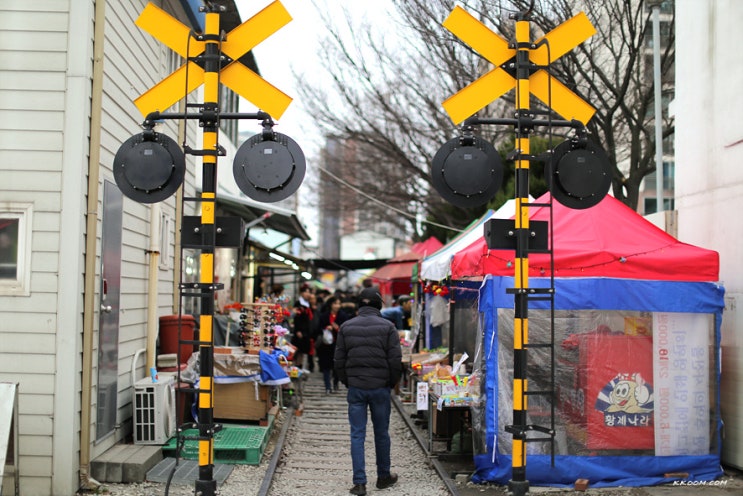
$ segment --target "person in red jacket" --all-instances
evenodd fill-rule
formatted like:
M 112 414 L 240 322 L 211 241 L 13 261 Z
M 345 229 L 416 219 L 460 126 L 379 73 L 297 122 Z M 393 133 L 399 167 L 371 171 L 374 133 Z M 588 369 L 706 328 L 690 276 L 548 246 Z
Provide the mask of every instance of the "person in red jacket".
M 310 348 L 311 328 L 313 313 L 310 303 L 311 287 L 307 284 L 303 284 L 300 288 L 299 297 L 295 303 L 292 311 L 293 321 L 293 333 L 291 343 L 296 349 L 294 360 L 297 367 L 305 368 L 305 356 L 308 356 Z
M 319 318 L 318 332 L 315 338 L 317 354 L 318 364 L 320 371 L 322 371 L 326 392 L 328 394 L 338 391 L 339 378 L 334 372 L 334 357 L 336 346 L 338 332 L 341 324 L 350 318 L 341 308 L 341 301 L 337 296 L 332 296 L 325 302 Z M 333 380 L 331 384 L 331 373 L 333 376 Z

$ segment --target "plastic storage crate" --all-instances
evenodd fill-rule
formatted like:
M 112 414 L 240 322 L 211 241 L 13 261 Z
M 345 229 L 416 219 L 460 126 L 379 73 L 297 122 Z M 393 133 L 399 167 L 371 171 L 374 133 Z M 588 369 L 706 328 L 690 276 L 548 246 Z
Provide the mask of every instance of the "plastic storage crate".
M 216 462 L 230 464 L 240 464 L 259 465 L 269 439 L 271 430 L 271 424 L 267 427 L 259 426 L 224 426 L 214 437 L 214 458 Z M 181 434 L 185 438 L 183 446 L 179 454 L 182 459 L 198 460 L 198 437 L 199 433 L 197 429 L 185 429 Z M 176 457 L 178 438 L 173 438 L 163 449 L 163 456 L 168 457 Z

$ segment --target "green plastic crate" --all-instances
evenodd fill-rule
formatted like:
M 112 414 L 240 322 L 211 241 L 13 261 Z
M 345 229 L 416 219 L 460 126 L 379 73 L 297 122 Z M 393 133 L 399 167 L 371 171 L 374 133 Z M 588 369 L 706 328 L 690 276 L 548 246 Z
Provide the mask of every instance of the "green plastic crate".
M 261 459 L 269 438 L 271 425 L 267 427 L 257 426 L 225 426 L 214 436 L 214 461 L 229 464 L 241 464 L 258 465 Z M 180 454 L 181 458 L 191 460 L 198 460 L 198 439 L 186 439 Z M 177 437 L 170 439 L 167 445 L 163 446 L 163 456 L 168 457 L 175 457 L 177 448 Z M 198 437 L 198 429 L 188 429 L 182 432 L 184 437 Z

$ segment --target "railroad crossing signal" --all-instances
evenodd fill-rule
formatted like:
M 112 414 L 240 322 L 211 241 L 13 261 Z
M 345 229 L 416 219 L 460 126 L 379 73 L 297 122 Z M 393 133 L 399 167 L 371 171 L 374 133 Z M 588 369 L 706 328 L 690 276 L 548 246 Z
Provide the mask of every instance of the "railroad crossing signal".
M 517 50 L 509 45 L 507 41 L 491 30 L 461 7 L 456 6 L 442 25 L 494 65 L 493 69 L 444 101 L 442 105 L 454 123 L 459 124 L 472 115 L 516 86 L 516 79 L 501 67 L 515 57 Z M 534 43 L 539 48 L 529 50 L 529 59 L 538 69 L 529 78 L 529 91 L 567 120 L 577 120 L 586 125 L 596 110 L 555 78 L 551 77 L 542 68 L 553 62 L 593 35 L 596 31 L 587 16 L 582 12 L 563 23 Z
M 200 274 L 198 282 L 180 286 L 180 297 L 200 298 L 199 372 L 198 443 L 199 478 L 195 482 L 194 495 L 215 496 L 218 484 L 213 476 L 214 460 L 214 436 L 222 426 L 214 422 L 214 401 L 213 376 L 214 352 L 213 319 L 215 294 L 225 286 L 215 282 L 214 259 L 216 247 L 225 245 L 218 242 L 217 234 L 225 227 L 229 230 L 222 233 L 241 240 L 245 232 L 239 222 L 222 222 L 215 216 L 217 196 L 217 160 L 225 151 L 218 143 L 219 119 L 251 118 L 262 121 L 263 131 L 247 141 L 238 151 L 233 169 L 238 186 L 249 196 L 267 202 L 282 200 L 297 190 L 305 174 L 305 158 L 299 146 L 287 136 L 273 132 L 273 118 L 279 118 L 291 102 L 289 97 L 240 63 L 238 59 L 292 19 L 281 2 L 277 0 L 225 36 L 220 29 L 220 14 L 223 10 L 217 2 L 205 1 L 203 9 L 206 13 L 204 33 L 197 34 L 161 9 L 149 3 L 135 23 L 187 60 L 184 65 L 134 101 L 145 118 L 144 131 L 126 141 L 115 155 L 113 166 L 114 177 L 124 195 L 138 202 L 153 203 L 166 199 L 180 187 L 185 177 L 185 153 L 201 157 L 203 173 L 200 198 L 183 198 L 184 201 L 200 202 L 201 218 L 184 219 L 184 227 L 191 226 L 190 247 L 200 249 Z M 174 140 L 154 131 L 155 123 L 162 119 L 188 119 L 188 114 L 161 112 L 203 84 L 204 100 L 199 111 L 193 113 L 203 130 L 202 148 L 196 151 L 185 144 L 183 151 Z M 220 82 L 263 110 L 255 113 L 220 113 L 219 90 Z
M 514 182 L 516 209 L 515 219 L 499 229 L 515 240 L 514 288 L 510 289 L 514 295 L 513 354 L 513 424 L 505 426 L 505 431 L 512 434 L 512 477 L 508 485 L 510 495 L 525 496 L 530 485 L 526 477 L 526 442 L 550 441 L 554 449 L 554 405 L 549 426 L 530 425 L 527 413 L 529 395 L 540 395 L 554 398 L 554 363 L 552 369 L 551 388 L 539 391 L 529 390 L 528 365 L 528 319 L 529 299 L 539 292 L 529 288 L 529 251 L 543 246 L 539 234 L 545 230 L 542 224 L 531 227 L 529 216 L 529 164 L 540 159 L 531 154 L 530 133 L 536 125 L 574 127 L 578 135 L 575 139 L 566 141 L 555 149 L 548 164 L 553 198 L 571 208 L 588 208 L 599 202 L 608 192 L 611 182 L 611 172 L 608 160 L 600 147 L 593 146 L 587 139 L 585 126 L 596 110 L 547 73 L 544 68 L 594 34 L 595 30 L 583 12 L 565 22 L 536 42 L 530 40 L 529 12 L 515 14 L 515 42 L 511 45 L 461 8 L 456 7 L 442 25 L 479 53 L 496 67 L 441 104 L 456 124 L 465 121 L 461 137 L 444 144 L 432 161 L 432 184 L 445 199 L 461 207 L 487 202 L 493 193 L 481 185 L 489 178 L 492 185 L 501 178 L 495 172 L 501 165 L 499 160 L 489 159 L 484 151 L 486 147 L 474 140 L 473 126 L 484 123 L 513 125 L 516 136 Z M 515 86 L 516 119 L 490 120 L 471 116 Z M 564 118 L 563 122 L 535 120 L 530 108 L 531 93 Z M 549 299 L 554 310 L 554 287 L 543 289 L 541 299 Z M 493 246 L 493 232 L 486 228 L 488 248 L 503 248 L 507 246 Z M 554 332 L 552 342 L 540 344 L 549 348 L 554 361 Z M 528 432 L 543 433 L 548 437 L 527 437 Z
M 220 45 L 221 54 L 223 58 L 219 75 L 222 83 L 267 113 L 275 119 L 279 119 L 293 99 L 238 61 L 238 59 L 293 19 L 279 0 L 277 0 L 228 33 Z M 204 83 L 205 71 L 199 64 L 200 57 L 204 55 L 206 41 L 192 39 L 190 28 L 150 2 L 134 23 L 187 60 L 181 67 L 133 101 L 144 117 L 156 110 L 163 111 L 185 96 L 184 91 L 188 94 Z

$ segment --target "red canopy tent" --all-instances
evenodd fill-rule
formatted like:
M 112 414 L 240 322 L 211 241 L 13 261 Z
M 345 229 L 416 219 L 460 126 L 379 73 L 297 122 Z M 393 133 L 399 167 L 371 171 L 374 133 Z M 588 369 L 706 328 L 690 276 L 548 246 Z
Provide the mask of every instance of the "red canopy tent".
M 719 257 L 717 252 L 683 243 L 652 224 L 614 197 L 607 196 L 593 208 L 580 210 L 570 209 L 557 202 L 553 202 L 554 277 L 599 277 L 680 281 L 714 281 L 718 279 Z M 488 274 L 506 276 L 514 274 L 514 250 L 488 250 L 484 236 L 456 254 L 452 260 L 451 270 L 453 280 L 484 276 Z M 543 277 L 549 274 L 550 255 L 533 253 L 528 256 L 530 277 Z M 549 208 L 532 206 L 529 210 L 529 219 L 549 221 Z M 534 203 L 548 203 L 550 198 L 548 192 Z
M 413 269 L 416 264 L 426 256 L 436 251 L 444 245 L 436 237 L 431 237 L 426 240 L 413 245 L 410 251 L 397 256 L 389 260 L 387 264 L 376 270 L 370 277 L 373 283 L 379 287 L 380 291 L 383 296 L 392 296 L 410 293 L 412 288 L 412 279 Z

